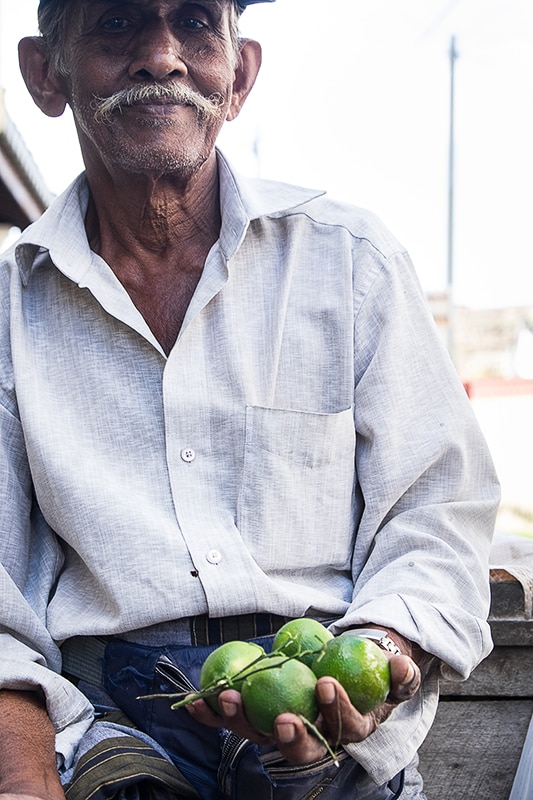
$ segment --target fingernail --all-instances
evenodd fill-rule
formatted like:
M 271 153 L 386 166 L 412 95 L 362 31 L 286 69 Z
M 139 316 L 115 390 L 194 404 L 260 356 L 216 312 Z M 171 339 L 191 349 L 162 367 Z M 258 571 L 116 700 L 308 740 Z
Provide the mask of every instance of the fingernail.
M 415 670 L 412 664 L 409 664 L 407 671 L 405 675 L 403 683 L 408 685 L 409 684 L 413 682 L 415 678 Z
M 318 684 L 317 688 L 319 699 L 322 703 L 326 704 L 330 704 L 334 702 L 336 695 L 335 688 L 333 684 L 329 682 L 324 682 Z
M 237 706 L 235 703 L 219 700 L 220 705 L 224 716 L 232 718 L 236 716 L 237 712 Z
M 278 740 L 282 743 L 288 744 L 293 741 L 295 737 L 295 728 L 293 724 L 287 723 L 282 724 L 278 724 L 276 727 L 276 732 Z

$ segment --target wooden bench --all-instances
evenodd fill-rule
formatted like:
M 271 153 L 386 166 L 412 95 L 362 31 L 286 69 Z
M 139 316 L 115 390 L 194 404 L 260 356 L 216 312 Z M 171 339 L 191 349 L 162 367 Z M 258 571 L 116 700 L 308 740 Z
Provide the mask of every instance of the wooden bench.
M 490 622 L 495 646 L 493 652 L 474 672 L 468 681 L 462 683 L 442 682 L 440 703 L 434 725 L 420 752 L 420 767 L 428 800 L 533 800 L 533 620 L 526 615 L 522 585 L 504 570 L 491 570 L 491 602 Z

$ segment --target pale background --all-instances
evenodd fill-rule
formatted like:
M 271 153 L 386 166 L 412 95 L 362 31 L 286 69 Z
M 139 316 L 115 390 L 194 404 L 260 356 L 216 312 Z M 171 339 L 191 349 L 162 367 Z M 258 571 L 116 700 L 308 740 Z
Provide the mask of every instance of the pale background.
M 456 62 L 456 188 L 454 281 L 456 302 L 477 308 L 533 303 L 532 257 L 528 239 L 533 217 L 533 0 L 279 0 L 247 8 L 242 21 L 243 33 L 259 39 L 264 47 L 264 65 L 259 81 L 240 119 L 228 126 L 219 142 L 241 171 L 327 189 L 335 196 L 376 211 L 410 251 L 426 291 L 444 290 L 447 278 L 447 209 L 450 40 L 455 35 L 459 56 Z M 31 150 L 50 188 L 58 193 L 81 168 L 69 119 L 49 120 L 33 107 L 18 76 L 16 44 L 21 35 L 34 33 L 37 0 L 0 0 L 0 84 L 4 84 L 8 110 Z

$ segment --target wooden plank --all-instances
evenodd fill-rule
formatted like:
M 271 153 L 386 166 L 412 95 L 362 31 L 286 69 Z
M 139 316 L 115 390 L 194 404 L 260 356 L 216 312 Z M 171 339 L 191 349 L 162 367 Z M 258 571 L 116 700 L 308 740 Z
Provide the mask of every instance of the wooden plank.
M 508 646 L 533 646 L 533 619 L 528 616 L 523 585 L 505 570 L 501 569 L 492 569 L 490 573 L 491 604 L 489 618 L 493 638 L 495 645 Z
M 505 700 L 476 701 L 462 700 L 441 700 L 434 725 L 420 750 L 420 771 L 423 777 L 428 800 L 488 800 L 508 800 L 533 710 L 533 700 Z
M 515 579 L 512 575 L 505 570 L 501 569 L 495 570 L 490 571 L 491 595 L 490 619 L 524 619 L 526 615 L 524 590 L 520 582 Z
M 533 796 L 533 718 L 532 716 L 520 760 L 513 783 L 511 794 L 509 800 L 532 800 Z
M 491 603 L 490 622 L 495 648 L 473 673 L 467 682 L 459 683 L 441 681 L 441 699 L 434 725 L 420 751 L 420 767 L 428 800 L 486 800 L 533 800 L 533 620 L 526 618 L 524 594 L 521 583 L 504 570 L 491 570 Z
M 440 691 L 442 696 L 505 697 L 526 697 L 533 698 L 533 647 L 497 647 L 474 671 L 468 680 L 464 682 L 440 681 Z
M 490 618 L 489 620 L 493 639 L 495 645 L 508 646 L 516 645 L 523 646 L 533 646 L 533 620 L 507 620 Z

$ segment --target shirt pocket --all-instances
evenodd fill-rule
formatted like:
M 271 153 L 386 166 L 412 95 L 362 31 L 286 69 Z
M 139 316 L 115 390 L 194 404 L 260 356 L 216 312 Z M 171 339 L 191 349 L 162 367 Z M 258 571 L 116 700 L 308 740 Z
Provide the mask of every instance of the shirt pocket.
M 278 573 L 285 570 L 319 569 L 322 564 L 343 570 L 350 569 L 354 532 L 353 492 L 355 476 L 355 432 L 352 408 L 330 414 L 305 412 L 249 406 L 246 410 L 245 444 L 242 483 L 238 508 L 238 528 L 253 556 L 263 570 Z

